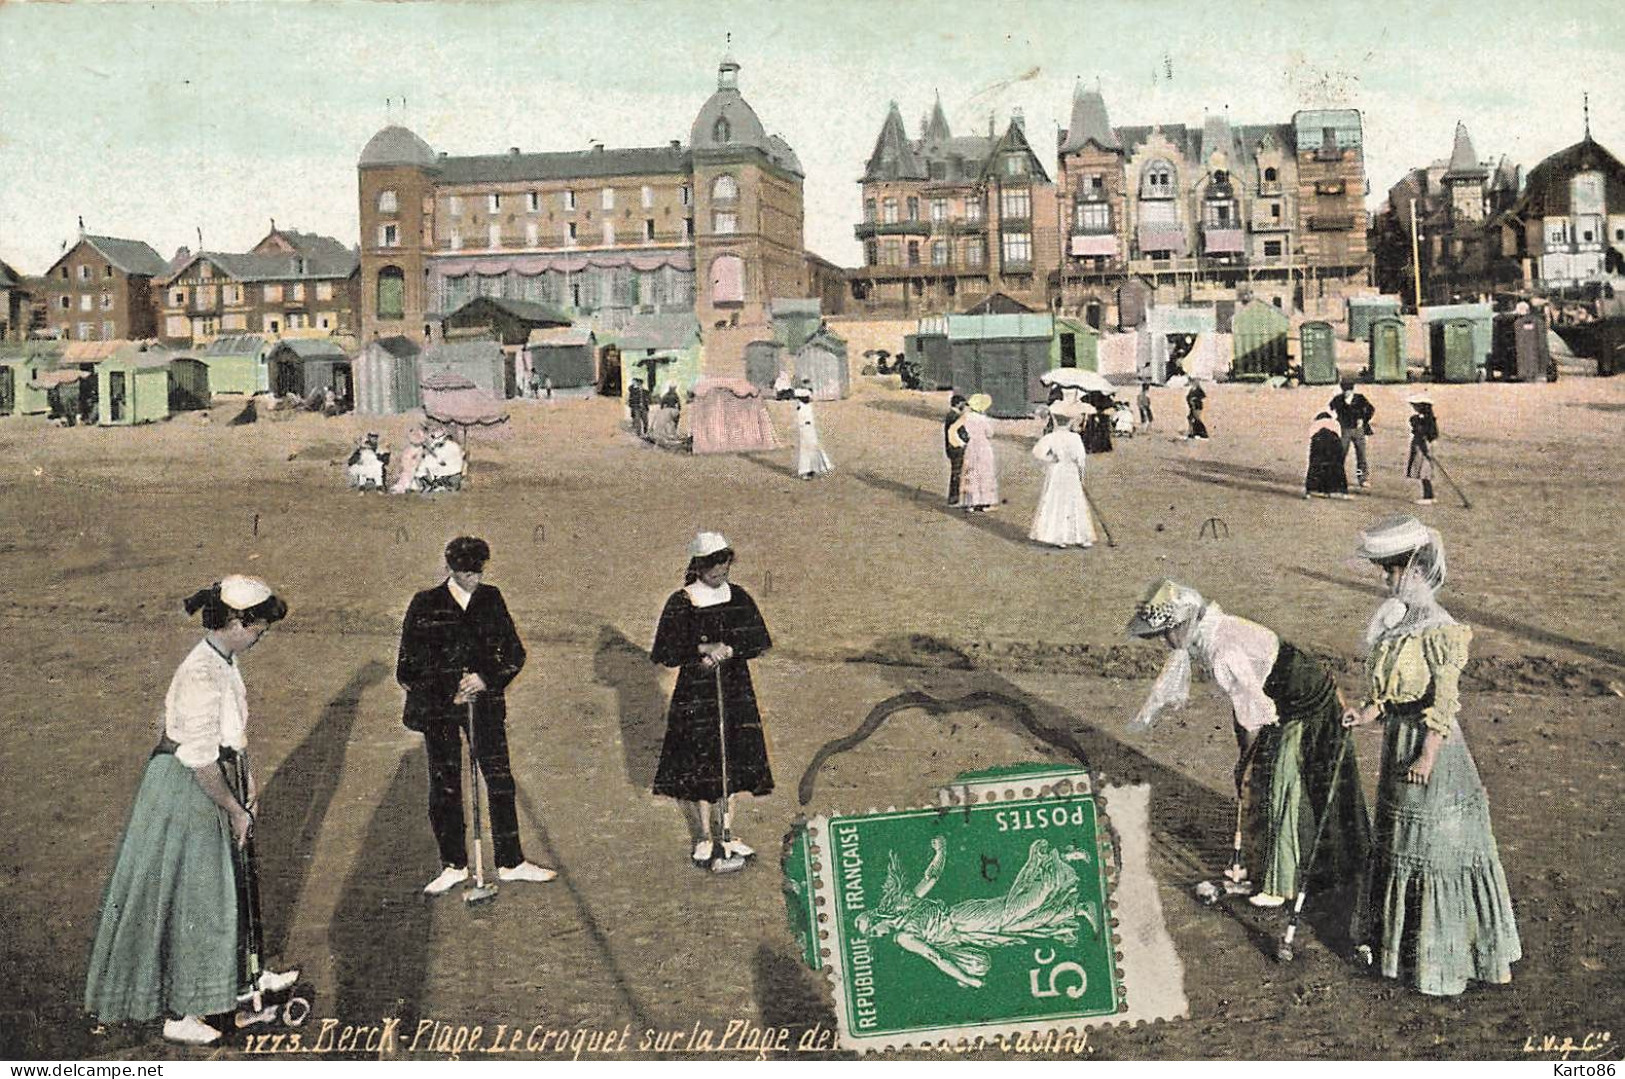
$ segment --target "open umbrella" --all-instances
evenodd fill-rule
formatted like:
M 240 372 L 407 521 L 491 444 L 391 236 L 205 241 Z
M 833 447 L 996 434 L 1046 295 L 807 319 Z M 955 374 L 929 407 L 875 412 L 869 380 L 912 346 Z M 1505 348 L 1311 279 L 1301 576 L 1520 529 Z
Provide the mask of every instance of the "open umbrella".
M 449 372 L 439 372 L 422 380 L 424 414 L 429 419 L 459 429 L 458 441 L 464 448 L 466 461 L 468 429 L 472 426 L 493 426 L 506 422 L 509 416 L 501 403 L 464 376 Z
M 1068 388 L 1076 388 L 1086 392 L 1097 392 L 1110 395 L 1116 389 L 1105 376 L 1093 371 L 1064 367 L 1047 371 L 1040 375 L 1040 383 Z

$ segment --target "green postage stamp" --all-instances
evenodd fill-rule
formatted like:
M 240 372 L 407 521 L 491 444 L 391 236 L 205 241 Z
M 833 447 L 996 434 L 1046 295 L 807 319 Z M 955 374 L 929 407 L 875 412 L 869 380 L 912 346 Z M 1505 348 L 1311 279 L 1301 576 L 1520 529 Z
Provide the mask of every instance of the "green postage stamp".
M 830 974 L 843 1045 L 872 1049 L 1013 1037 L 1035 1031 L 1076 1031 L 1127 1010 L 1112 895 L 1120 863 L 1086 771 L 1048 766 L 1020 766 L 960 777 L 939 793 L 936 807 L 813 818 L 793 838 L 786 852 L 786 894 L 808 964 Z

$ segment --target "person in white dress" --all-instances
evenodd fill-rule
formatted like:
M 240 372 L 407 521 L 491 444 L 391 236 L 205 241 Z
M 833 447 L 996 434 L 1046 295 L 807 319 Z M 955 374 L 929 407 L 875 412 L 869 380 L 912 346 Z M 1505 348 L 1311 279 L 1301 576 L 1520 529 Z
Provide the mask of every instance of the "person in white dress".
M 454 490 L 460 489 L 465 466 L 465 461 L 462 447 L 444 431 L 438 431 L 431 437 L 418 467 L 420 482 L 419 490 L 428 491 L 447 489 Z
M 1033 447 L 1033 456 L 1047 465 L 1036 514 L 1029 534 L 1031 540 L 1059 548 L 1092 546 L 1096 537 L 1083 487 L 1086 453 L 1076 425 L 1091 406 L 1062 400 L 1050 406 L 1049 428 Z
M 795 389 L 797 436 L 795 471 L 799 477 L 808 480 L 833 471 L 833 463 L 822 448 L 813 412 L 811 390 L 804 387 Z
M 382 449 L 378 433 L 369 433 L 360 441 L 348 460 L 347 468 L 350 486 L 357 491 L 377 490 L 383 492 L 385 485 L 385 465 L 389 455 Z

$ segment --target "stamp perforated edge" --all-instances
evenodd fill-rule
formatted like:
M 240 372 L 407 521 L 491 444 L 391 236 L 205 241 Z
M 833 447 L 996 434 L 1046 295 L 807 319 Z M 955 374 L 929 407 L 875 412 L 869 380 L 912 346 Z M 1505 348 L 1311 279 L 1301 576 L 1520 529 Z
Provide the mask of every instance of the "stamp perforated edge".
M 842 958 L 833 944 L 831 911 L 835 909 L 835 894 L 826 840 L 831 820 L 912 811 L 940 813 L 947 803 L 941 795 L 936 805 L 874 807 L 861 814 L 834 812 L 808 817 L 807 824 L 815 923 L 813 930 L 824 974 L 832 991 L 840 1048 L 870 1052 L 967 1046 L 997 1047 L 998 1043 L 1038 1035 L 1070 1035 L 1074 1040 L 1086 1038 L 1088 1029 L 1136 1023 L 1136 1017 L 1128 1011 L 1124 959 L 1112 874 L 1108 872 L 1106 904 L 1119 992 L 1119 1010 L 1115 1014 L 1044 1021 L 998 1021 L 933 1030 L 925 1035 L 886 1034 L 865 1036 L 846 1029 L 847 999 Z M 1019 798 L 1019 791 L 1033 777 L 1021 776 L 1013 780 L 998 779 L 957 785 L 957 790 L 975 792 L 977 802 L 991 802 L 982 789 L 999 792 L 998 801 L 1015 806 L 1075 795 L 1075 788 L 1059 796 L 1052 791 L 1043 797 Z M 1091 781 L 1089 793 L 1096 799 L 1097 827 L 1109 818 Z M 1078 775 L 1082 769 L 1056 769 L 1056 774 Z M 1113 834 L 1113 867 L 1118 863 L 1116 838 Z

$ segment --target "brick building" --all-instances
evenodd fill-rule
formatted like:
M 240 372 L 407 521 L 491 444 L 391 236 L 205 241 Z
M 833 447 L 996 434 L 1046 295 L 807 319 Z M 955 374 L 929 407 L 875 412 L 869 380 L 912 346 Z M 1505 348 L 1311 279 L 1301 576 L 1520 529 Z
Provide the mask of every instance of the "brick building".
M 1132 279 L 1144 282 L 1163 303 L 1235 299 L 1240 290 L 1287 308 L 1341 296 L 1371 283 L 1364 199 L 1366 187 L 1360 114 L 1353 110 L 1300 111 L 1286 124 L 1232 125 L 1226 117 L 1207 116 L 1200 125 L 1112 126 L 1101 92 L 1076 87 L 1069 126 L 1058 134 L 1055 181 L 1051 183 L 1017 116 L 1002 137 L 953 137 L 939 103 L 922 125 L 920 139 L 908 140 L 897 106 L 890 108 L 863 180 L 863 220 L 855 230 L 865 245 L 864 266 L 850 275 L 855 304 L 872 312 L 927 314 L 964 310 L 989 293 L 1003 292 L 1033 309 L 1059 309 L 1100 327 L 1117 305 L 1118 288 Z
M 1304 111 L 1285 124 L 1237 125 L 1222 116 L 1206 116 L 1200 125 L 1111 126 L 1100 90 L 1075 89 L 1070 125 L 1059 134 L 1058 192 L 1065 224 L 1064 256 L 1054 280 L 1060 308 L 1097 326 L 1116 303 L 1116 290 L 1131 277 L 1144 281 L 1165 302 L 1234 300 L 1240 291 L 1289 309 L 1314 301 L 1339 297 L 1369 285 L 1362 128 L 1358 111 Z
M 769 135 L 738 87 L 739 64 L 724 58 L 715 91 L 694 117 L 687 145 L 676 139 L 663 146 L 616 149 L 594 144 L 589 150 L 454 157 L 436 151 L 406 127 L 388 126 L 370 140 L 357 163 L 361 226 L 360 329 L 364 340 L 400 334 L 422 341 L 430 337 L 437 318 L 480 294 L 550 304 L 614 329 L 635 314 L 678 312 L 697 315 L 702 326 L 764 320 L 770 298 L 806 296 L 809 276 L 803 237 L 803 170 L 793 151 L 779 136 Z
M 182 252 L 153 295 L 158 306 L 157 330 L 166 344 L 200 345 L 219 335 L 250 334 L 313 336 L 356 333 L 360 272 L 358 254 L 333 238 L 273 227 L 248 253 Z
M 1466 125 L 1458 121 L 1450 156 L 1408 171 L 1389 191 L 1386 201 L 1373 217 L 1371 236 L 1376 284 L 1382 292 L 1398 294 L 1409 304 L 1416 303 L 1415 264 L 1420 263 L 1423 284 L 1421 295 L 1423 304 L 1444 304 L 1473 299 L 1494 292 L 1499 281 L 1507 283 L 1508 268 L 1500 262 L 1501 235 L 1492 222 L 1517 199 L 1520 183 L 1519 169 L 1503 156 L 1499 162 L 1479 160 Z M 1412 207 L 1418 239 L 1412 249 Z M 1512 268 L 1510 283 L 1516 284 L 1516 268 Z
M 152 291 L 154 281 L 167 275 L 168 265 L 146 242 L 84 234 L 48 270 L 42 283 L 49 329 L 64 339 L 91 341 L 149 339 L 157 336 Z
M 1530 170 L 1524 190 L 1492 225 L 1499 233 L 1500 255 L 1526 287 L 1551 293 L 1606 284 L 1616 289 L 1625 287 L 1625 163 L 1592 139 L 1588 125 L 1583 140 L 1551 155 Z
M 31 318 L 32 297 L 24 276 L 0 259 L 0 341 L 20 341 L 25 339 Z
M 1013 116 L 1003 135 L 996 134 L 990 120 L 988 135 L 953 136 L 938 99 L 915 141 L 908 138 L 898 106 L 892 102 L 862 179 L 863 217 L 854 230 L 864 249 L 863 265 L 848 274 L 854 307 L 869 314 L 909 315 L 958 310 L 1000 292 L 1036 309 L 1047 306 L 1047 279 L 1059 260 L 1055 185 L 1028 140 L 1021 115 Z

